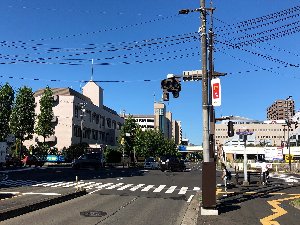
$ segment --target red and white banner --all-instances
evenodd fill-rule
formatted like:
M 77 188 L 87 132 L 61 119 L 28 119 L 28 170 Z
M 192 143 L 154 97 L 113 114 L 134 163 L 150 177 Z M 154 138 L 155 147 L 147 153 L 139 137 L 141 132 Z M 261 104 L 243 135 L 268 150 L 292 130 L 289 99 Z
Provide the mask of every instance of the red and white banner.
M 219 78 L 215 78 L 211 80 L 212 101 L 212 105 L 215 106 L 220 106 L 221 104 L 221 87 L 220 80 Z

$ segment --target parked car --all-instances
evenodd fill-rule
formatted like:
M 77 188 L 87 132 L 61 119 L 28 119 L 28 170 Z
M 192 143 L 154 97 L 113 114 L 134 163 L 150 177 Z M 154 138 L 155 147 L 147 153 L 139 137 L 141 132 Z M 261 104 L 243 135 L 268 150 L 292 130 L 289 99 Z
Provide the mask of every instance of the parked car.
M 180 160 L 179 158 L 175 157 L 161 157 L 160 166 L 161 171 L 169 170 L 172 171 L 185 171 L 186 167 L 184 160 Z
M 41 159 L 36 156 L 32 155 L 27 155 L 29 156 L 25 156 L 22 160 L 23 165 L 26 166 L 27 166 L 27 165 L 31 167 L 33 164 L 36 168 L 38 166 L 42 167 L 44 165 L 45 161 Z
M 159 169 L 159 162 L 156 161 L 154 157 L 150 157 L 146 159 L 144 164 L 144 168 L 147 169 Z
M 105 166 L 105 162 L 104 158 L 103 158 L 101 153 L 87 153 L 82 155 L 77 159 L 73 160 L 72 164 L 72 168 L 76 169 L 83 168 L 93 168 L 98 169 Z
M 7 155 L 5 158 L 5 166 L 8 167 L 12 166 L 15 167 L 21 167 L 22 165 L 22 161 L 17 157 L 15 157 L 11 155 Z

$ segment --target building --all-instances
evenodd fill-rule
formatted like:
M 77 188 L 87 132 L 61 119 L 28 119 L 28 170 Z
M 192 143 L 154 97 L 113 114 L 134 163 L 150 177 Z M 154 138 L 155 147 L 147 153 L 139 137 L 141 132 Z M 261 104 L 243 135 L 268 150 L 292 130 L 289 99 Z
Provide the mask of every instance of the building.
M 248 144 L 259 145 L 264 146 L 262 145 L 281 146 L 283 141 L 287 141 L 289 132 L 290 136 L 294 131 L 294 127 L 288 128 L 286 125 L 285 120 L 273 120 L 261 121 L 235 116 L 237 117 L 231 117 L 230 121 L 233 121 L 234 125 L 235 133 L 240 129 L 248 129 L 253 131 L 253 134 L 248 136 Z M 232 137 L 228 137 L 227 130 L 228 132 L 227 124 L 229 120 L 224 120 L 221 122 L 216 124 L 215 129 L 215 136 L 216 144 L 229 145 L 238 145 L 239 142 L 243 142 L 238 134 Z
M 176 144 L 180 144 L 182 139 L 182 132 L 181 121 L 177 121 L 172 119 L 172 113 L 166 111 L 166 107 L 164 103 L 160 102 L 155 102 L 154 105 L 154 114 L 152 115 L 124 115 L 125 119 L 130 116 L 134 119 L 135 119 L 142 129 L 144 131 L 147 129 L 157 129 L 161 131 L 164 135 L 164 137 L 169 139 L 173 138 Z
M 280 120 L 291 119 L 295 114 L 295 105 L 294 100 L 290 99 L 286 99 L 288 100 L 278 100 L 274 102 L 271 106 L 267 108 L 267 119 L 270 120 Z
M 53 106 L 54 117 L 52 122 L 54 127 L 55 133 L 53 136 L 46 138 L 46 142 L 51 146 L 60 149 L 64 147 L 68 147 L 73 144 L 77 144 L 81 142 L 85 142 L 92 146 L 99 146 L 104 145 L 115 146 L 117 145 L 121 127 L 124 123 L 124 119 L 119 116 L 116 112 L 103 104 L 103 89 L 94 82 L 90 80 L 82 89 L 82 94 L 70 88 L 52 88 L 53 95 L 54 99 Z M 39 101 L 45 89 L 42 89 L 35 92 L 35 101 L 37 105 L 36 110 L 36 114 L 40 114 L 40 106 Z M 38 142 L 43 142 L 43 138 L 35 134 L 34 135 L 32 140 L 25 141 L 25 146 L 35 145 Z

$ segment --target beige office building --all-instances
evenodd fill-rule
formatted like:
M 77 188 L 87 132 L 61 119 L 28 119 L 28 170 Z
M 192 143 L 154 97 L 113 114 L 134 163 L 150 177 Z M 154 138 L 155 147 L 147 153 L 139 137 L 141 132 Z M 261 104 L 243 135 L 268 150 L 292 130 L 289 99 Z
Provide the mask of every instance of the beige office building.
M 55 134 L 45 139 L 50 146 L 58 148 L 60 150 L 64 147 L 68 147 L 73 144 L 77 144 L 81 142 L 85 142 L 94 147 L 102 145 L 117 146 L 121 127 L 124 123 L 124 119 L 119 116 L 116 112 L 103 104 L 103 89 L 94 82 L 90 80 L 82 89 L 82 94 L 70 88 L 51 88 L 54 97 L 53 108 L 54 116 L 53 123 Z M 35 91 L 35 101 L 37 105 L 36 110 L 36 114 L 40 114 L 40 106 L 39 101 L 45 89 Z M 35 145 L 38 142 L 43 142 L 43 138 L 35 134 L 32 140 L 25 141 L 25 146 Z
M 288 131 L 290 135 L 294 132 L 294 128 L 292 127 L 288 130 L 285 124 L 285 120 L 277 120 L 259 121 L 241 117 L 235 117 L 231 120 L 234 124 L 235 134 L 239 129 L 243 130 L 248 129 L 253 131 L 253 135 L 249 135 L 248 140 L 248 144 L 258 145 L 262 145 L 281 146 L 282 141 L 287 141 L 288 135 Z M 229 120 L 224 120 L 220 123 L 217 123 L 215 127 L 216 128 L 216 132 L 215 136 L 216 144 L 228 145 L 230 142 L 230 145 L 237 145 L 238 142 L 242 142 L 238 134 L 232 137 L 228 137 L 227 133 L 228 129 L 227 125 Z
M 181 121 L 177 121 L 172 119 L 172 113 L 167 111 L 166 112 L 166 107 L 164 103 L 160 102 L 155 102 L 154 105 L 154 114 L 152 115 L 125 115 L 125 120 L 127 116 L 132 116 L 140 126 L 142 130 L 151 129 L 157 129 L 161 131 L 164 135 L 164 137 L 169 139 L 173 138 L 176 144 L 180 144 L 182 139 L 182 134 Z

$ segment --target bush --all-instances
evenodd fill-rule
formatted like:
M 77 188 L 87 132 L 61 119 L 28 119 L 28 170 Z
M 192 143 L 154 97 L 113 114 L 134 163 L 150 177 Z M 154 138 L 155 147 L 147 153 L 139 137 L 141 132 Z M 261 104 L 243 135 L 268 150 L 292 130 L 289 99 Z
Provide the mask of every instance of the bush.
M 114 149 L 107 148 L 105 151 L 105 158 L 107 163 L 120 163 L 122 158 L 122 152 L 119 151 Z

